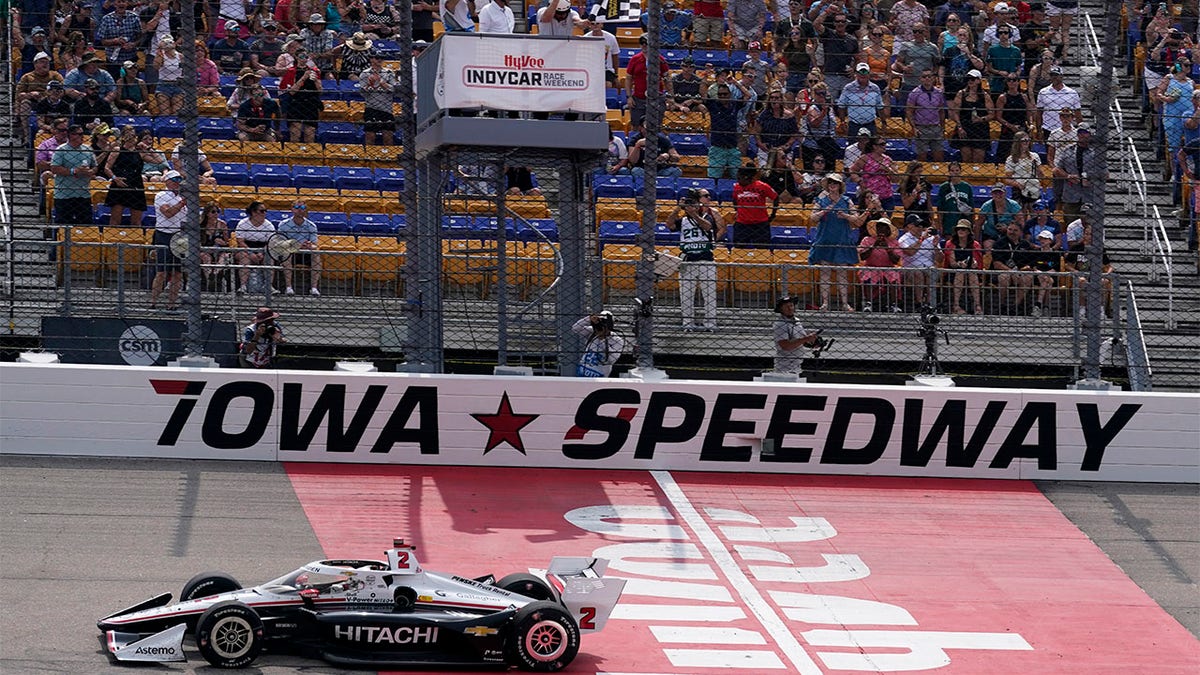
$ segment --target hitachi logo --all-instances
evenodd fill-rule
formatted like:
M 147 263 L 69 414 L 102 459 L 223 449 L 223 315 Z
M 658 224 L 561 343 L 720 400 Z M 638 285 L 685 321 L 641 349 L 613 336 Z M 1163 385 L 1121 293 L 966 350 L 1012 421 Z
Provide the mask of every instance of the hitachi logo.
M 377 644 L 429 644 L 436 643 L 439 628 L 435 626 L 425 627 L 418 627 L 402 626 L 394 628 L 383 626 L 334 626 L 334 639 L 342 639 L 350 641 Z

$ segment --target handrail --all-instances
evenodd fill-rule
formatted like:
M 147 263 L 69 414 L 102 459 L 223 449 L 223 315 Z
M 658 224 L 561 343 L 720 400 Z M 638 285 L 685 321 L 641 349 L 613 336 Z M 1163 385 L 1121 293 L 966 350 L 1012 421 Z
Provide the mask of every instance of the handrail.
M 1152 371 L 1147 347 L 1144 338 L 1139 311 L 1132 281 L 1127 281 L 1124 289 L 1127 295 L 1127 315 L 1125 344 L 1126 354 L 1126 363 L 1130 386 L 1133 391 L 1152 391 Z
M 1155 226 L 1152 225 L 1153 245 L 1158 255 L 1155 259 L 1156 266 L 1152 271 L 1152 277 L 1157 275 L 1157 263 L 1161 262 L 1167 278 L 1167 317 L 1165 321 L 1165 327 L 1169 330 L 1174 330 L 1176 326 L 1173 307 L 1173 247 L 1164 225 L 1157 205 L 1152 205 Z

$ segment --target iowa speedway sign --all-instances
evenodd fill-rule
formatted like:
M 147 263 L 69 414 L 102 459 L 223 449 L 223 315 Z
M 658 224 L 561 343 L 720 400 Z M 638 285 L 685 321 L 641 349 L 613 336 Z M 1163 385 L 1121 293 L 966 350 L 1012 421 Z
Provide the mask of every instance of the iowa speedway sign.
M 0 437 L 5 452 L 277 460 L 624 469 L 658 469 L 789 473 L 1111 480 L 1196 481 L 1199 476 L 1200 397 L 1190 395 L 972 389 L 931 390 L 904 388 L 678 381 L 650 383 L 616 380 L 232 371 L 90 366 L 4 365 L 0 397 Z

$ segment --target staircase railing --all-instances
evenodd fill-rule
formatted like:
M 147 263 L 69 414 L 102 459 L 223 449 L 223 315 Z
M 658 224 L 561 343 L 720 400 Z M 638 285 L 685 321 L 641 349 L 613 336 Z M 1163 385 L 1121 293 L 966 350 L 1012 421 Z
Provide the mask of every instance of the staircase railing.
M 1148 277 L 1153 282 L 1159 281 L 1160 277 L 1165 273 L 1167 290 L 1167 315 L 1165 321 L 1166 330 L 1175 330 L 1177 323 L 1174 315 L 1173 296 L 1173 248 L 1162 219 L 1157 205 L 1152 205 L 1153 218 L 1149 221 L 1152 239 L 1151 259 L 1152 263 Z
M 1132 282 L 1127 282 L 1123 290 L 1126 295 L 1126 331 L 1125 340 L 1126 362 L 1130 388 L 1133 391 L 1152 391 L 1152 371 L 1147 348 L 1143 335 L 1140 315 Z

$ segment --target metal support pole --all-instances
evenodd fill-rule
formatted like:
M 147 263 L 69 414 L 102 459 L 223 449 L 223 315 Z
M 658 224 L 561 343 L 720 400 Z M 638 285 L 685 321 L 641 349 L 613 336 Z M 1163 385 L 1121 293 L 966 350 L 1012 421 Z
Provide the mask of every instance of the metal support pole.
M 200 257 L 201 234 L 199 196 L 199 133 L 198 129 L 199 107 L 195 72 L 197 67 L 193 45 L 196 38 L 194 0 L 182 0 L 180 8 L 181 19 L 180 40 L 181 65 L 183 76 L 180 83 L 184 101 L 180 116 L 184 126 L 184 135 L 179 154 L 182 165 L 180 169 L 185 178 L 181 186 L 182 195 L 188 207 L 186 217 L 181 230 L 187 237 L 188 247 L 184 265 L 187 292 L 182 301 L 186 309 L 186 325 L 183 342 L 185 356 L 199 357 L 203 349 L 203 334 L 201 304 L 202 271 Z
M 1095 124 L 1094 142 L 1097 151 L 1086 169 L 1088 177 L 1085 202 L 1089 205 L 1086 211 L 1091 228 L 1091 239 L 1084 250 L 1088 261 L 1087 281 L 1084 290 L 1088 310 L 1084 324 L 1084 334 L 1086 349 L 1083 360 L 1083 383 L 1105 389 L 1109 385 L 1101 380 L 1102 263 L 1105 235 L 1107 180 L 1109 175 L 1107 154 L 1111 148 L 1113 92 L 1112 79 L 1120 29 L 1120 12 L 1105 12 L 1104 34 L 1106 39 L 1101 47 L 1099 66 L 1099 78 L 1096 84 L 1092 113 Z
M 642 211 L 641 227 L 636 240 L 642 254 L 636 270 L 635 292 L 644 310 L 637 313 L 637 368 L 644 371 L 654 369 L 653 337 L 654 329 L 652 300 L 655 288 L 654 269 L 654 238 L 657 221 L 656 210 L 656 187 L 659 150 L 658 135 L 662 129 L 663 103 L 661 92 L 660 54 L 661 42 L 660 25 L 663 12 L 658 4 L 652 4 L 647 15 L 646 44 L 645 48 L 647 77 L 645 118 L 644 179 L 639 205 Z
M 587 272 L 587 255 L 589 250 L 587 225 L 590 221 L 582 212 L 584 189 L 576 168 L 568 158 L 558 158 L 553 163 L 560 177 L 558 194 L 559 230 L 559 242 L 562 259 L 562 277 L 556 297 L 556 332 L 562 353 L 566 358 L 559 358 L 559 374 L 565 377 L 574 376 L 578 359 L 583 349 L 583 340 L 572 332 L 571 328 L 576 320 L 588 313 L 599 309 L 597 305 L 589 301 L 589 276 Z
M 405 352 L 407 361 L 425 372 L 442 372 L 444 368 L 442 284 L 440 264 L 441 258 L 441 183 L 446 156 L 438 151 L 417 162 L 416 185 L 412 186 L 410 176 L 405 175 L 406 191 L 418 190 L 416 212 L 408 218 L 405 270 L 405 291 L 409 311 L 407 315 L 408 333 Z

